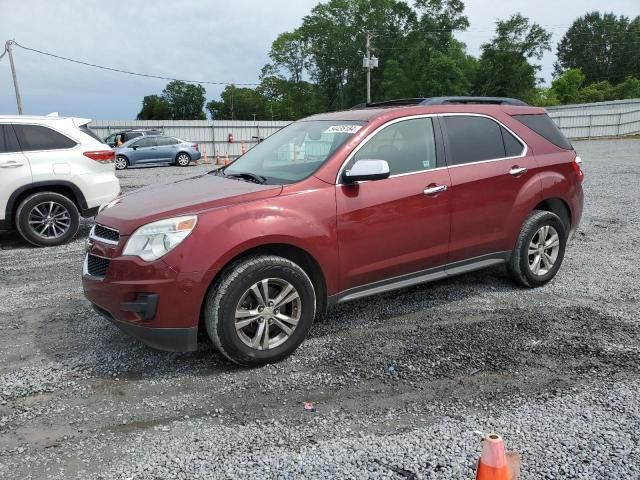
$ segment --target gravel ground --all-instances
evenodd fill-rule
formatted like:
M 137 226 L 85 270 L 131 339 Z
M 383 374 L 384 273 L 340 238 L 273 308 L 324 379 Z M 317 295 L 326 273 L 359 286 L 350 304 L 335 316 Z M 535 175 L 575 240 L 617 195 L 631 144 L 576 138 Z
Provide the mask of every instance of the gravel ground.
M 576 142 L 586 174 L 586 207 L 582 223 L 556 280 L 541 289 L 524 290 L 509 284 L 501 267 L 338 306 L 313 327 L 310 337 L 293 357 L 275 366 L 244 370 L 228 363 L 208 343 L 192 354 L 163 353 L 147 348 L 96 316 L 83 298 L 79 278 L 88 221 L 72 244 L 44 250 L 27 247 L 15 234 L 0 233 L 0 478 L 158 479 L 173 478 L 380 478 L 471 479 L 480 444 L 474 430 L 502 432 L 509 447 L 523 455 L 523 479 L 640 479 L 640 287 L 636 252 L 640 237 L 640 140 Z M 210 169 L 200 165 L 185 169 L 170 167 L 132 169 L 119 174 L 125 191 Z M 305 401 L 315 402 L 314 413 L 302 409 Z

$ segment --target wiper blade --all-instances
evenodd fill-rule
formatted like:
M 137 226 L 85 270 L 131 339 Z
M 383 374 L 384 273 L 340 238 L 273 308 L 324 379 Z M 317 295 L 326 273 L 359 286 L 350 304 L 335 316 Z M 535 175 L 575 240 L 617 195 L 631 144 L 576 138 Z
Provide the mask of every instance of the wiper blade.
M 234 177 L 252 181 L 259 184 L 264 184 L 267 180 L 267 178 L 260 175 L 255 174 L 248 172 L 229 173 L 223 172 L 223 175 L 230 177 Z

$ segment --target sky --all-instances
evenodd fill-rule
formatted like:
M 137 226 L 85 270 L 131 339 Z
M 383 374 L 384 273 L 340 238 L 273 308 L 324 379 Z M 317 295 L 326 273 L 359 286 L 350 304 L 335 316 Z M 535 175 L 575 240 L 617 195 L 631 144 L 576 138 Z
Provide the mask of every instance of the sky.
M 127 0 L 0 0 L 0 45 L 10 39 L 29 47 L 91 63 L 132 71 L 169 77 L 218 82 L 257 83 L 261 68 L 267 62 L 270 45 L 279 33 L 296 28 L 319 0 L 234 0 L 230 2 L 210 0 Z M 100 119 L 134 119 L 146 94 L 160 94 L 167 81 L 109 72 L 50 58 L 14 47 L 14 57 L 25 114 L 45 114 L 56 111 L 63 115 Z M 495 21 L 519 12 L 552 32 L 554 51 L 545 55 L 541 62 L 541 75 L 548 83 L 553 70 L 555 45 L 576 18 L 590 11 L 603 9 L 601 0 L 502 0 L 467 0 L 465 12 L 471 22 L 469 30 L 456 36 L 467 44 L 469 54 L 479 56 L 480 45 L 492 37 Z M 9 61 L 6 55 L 0 62 L 0 114 L 13 114 L 17 112 Z M 640 14 L 638 0 L 610 0 L 606 2 L 606 11 L 632 17 Z M 217 99 L 224 86 L 205 85 L 208 100 Z

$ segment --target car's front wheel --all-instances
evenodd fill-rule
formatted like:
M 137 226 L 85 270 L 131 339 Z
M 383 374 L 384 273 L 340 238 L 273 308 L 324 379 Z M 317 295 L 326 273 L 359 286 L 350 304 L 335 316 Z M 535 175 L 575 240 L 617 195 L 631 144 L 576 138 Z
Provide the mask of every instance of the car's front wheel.
M 246 258 L 232 265 L 211 288 L 205 304 L 204 318 L 207 331 L 214 344 L 228 358 L 238 364 L 246 366 L 257 366 L 280 361 L 295 351 L 308 334 L 315 316 L 316 300 L 314 287 L 306 272 L 293 262 L 279 256 L 266 255 Z
M 55 192 L 38 192 L 29 196 L 22 201 L 16 211 L 16 226 L 18 231 L 25 240 L 36 246 L 54 246 L 64 244 L 73 238 L 79 229 L 79 212 L 76 206 L 70 199 L 63 195 Z
M 129 165 L 128 159 L 124 156 L 119 154 L 116 158 L 115 166 L 117 170 L 122 170 L 126 169 Z
M 560 218 L 554 213 L 547 211 L 535 210 L 529 216 L 522 226 L 517 242 L 507 266 L 512 278 L 518 283 L 527 287 L 537 287 L 547 284 L 557 273 L 563 260 L 567 238 L 566 227 Z

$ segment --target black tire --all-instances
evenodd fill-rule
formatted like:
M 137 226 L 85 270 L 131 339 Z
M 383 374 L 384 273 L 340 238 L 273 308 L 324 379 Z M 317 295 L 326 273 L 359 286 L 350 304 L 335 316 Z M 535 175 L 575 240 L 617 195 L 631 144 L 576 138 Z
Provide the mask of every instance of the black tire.
M 189 154 L 185 152 L 179 152 L 176 156 L 175 161 L 175 165 L 177 165 L 181 167 L 188 167 L 191 161 L 191 158 Z
M 29 196 L 22 201 L 16 211 L 16 227 L 21 236 L 28 242 L 39 247 L 54 246 L 66 243 L 74 237 L 79 229 L 80 215 L 76 205 L 67 197 L 61 194 L 53 192 L 38 192 Z M 44 223 L 33 224 L 42 216 L 37 212 L 47 213 L 54 210 L 57 227 L 54 234 L 54 227 L 47 228 L 44 233 L 40 233 L 45 227 Z M 61 225 L 68 225 L 60 235 L 56 236 Z
M 127 157 L 123 155 L 117 155 L 116 160 L 116 170 L 123 170 L 130 166 L 130 165 L 129 161 Z
M 567 228 L 560 218 L 554 213 L 547 211 L 535 210 L 527 218 L 522 227 L 510 259 L 507 265 L 510 275 L 514 281 L 525 287 L 532 288 L 543 286 L 551 280 L 557 273 L 563 261 L 567 239 Z M 535 263 L 535 254 L 529 255 L 531 243 L 537 241 L 540 229 L 545 226 L 552 227 L 558 234 L 558 245 L 557 256 L 551 268 L 541 274 L 535 274 L 532 269 L 536 268 L 530 264 Z
M 280 361 L 294 352 L 306 337 L 312 326 L 316 311 L 316 299 L 314 287 L 307 274 L 296 264 L 284 258 L 271 255 L 262 255 L 243 259 L 230 266 L 212 286 L 205 301 L 204 320 L 208 334 L 219 351 L 234 363 L 245 366 L 257 366 Z M 296 289 L 299 295 L 300 305 L 299 320 L 294 330 L 281 345 L 266 349 L 253 348 L 245 344 L 235 327 L 236 323 L 236 309 L 249 288 L 256 283 L 268 278 L 284 280 Z M 276 325 L 275 332 L 279 331 Z

